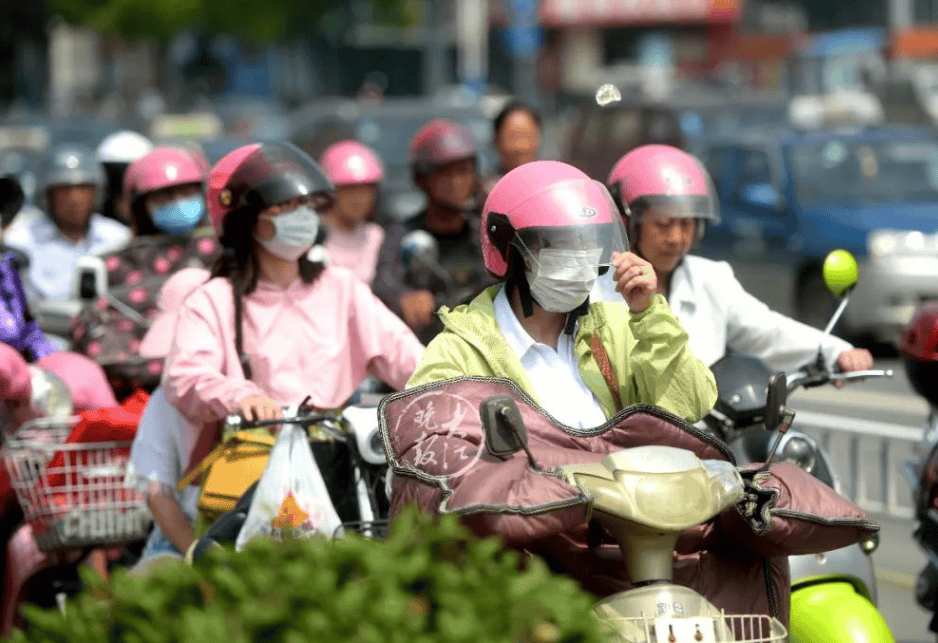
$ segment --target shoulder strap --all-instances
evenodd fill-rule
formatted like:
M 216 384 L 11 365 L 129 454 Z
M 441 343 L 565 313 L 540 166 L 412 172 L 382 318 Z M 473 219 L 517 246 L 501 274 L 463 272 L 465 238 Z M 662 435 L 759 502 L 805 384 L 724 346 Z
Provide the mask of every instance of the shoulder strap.
M 180 482 L 180 489 L 191 484 L 194 479 L 202 472 L 201 465 L 204 460 L 212 453 L 214 448 L 221 442 L 221 422 L 214 422 L 209 424 L 204 425 L 198 436 L 192 451 L 187 469 L 186 474 Z
M 617 410 L 621 410 L 623 406 L 619 392 L 619 388 L 617 380 L 606 350 L 602 343 L 598 334 L 593 334 L 590 342 L 590 346 L 593 356 L 599 367 L 600 371 L 608 386 L 612 395 Z

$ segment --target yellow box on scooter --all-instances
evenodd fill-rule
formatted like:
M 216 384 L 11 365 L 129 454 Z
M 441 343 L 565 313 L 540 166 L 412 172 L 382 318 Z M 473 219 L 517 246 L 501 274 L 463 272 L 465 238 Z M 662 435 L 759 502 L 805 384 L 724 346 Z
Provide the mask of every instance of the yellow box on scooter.
M 179 482 L 180 490 L 188 485 L 200 475 L 204 475 L 198 501 L 198 509 L 200 516 L 211 522 L 232 509 L 249 487 L 261 477 L 267 464 L 271 450 L 276 438 L 263 429 L 239 431 L 226 436 L 223 441 L 196 467 Z

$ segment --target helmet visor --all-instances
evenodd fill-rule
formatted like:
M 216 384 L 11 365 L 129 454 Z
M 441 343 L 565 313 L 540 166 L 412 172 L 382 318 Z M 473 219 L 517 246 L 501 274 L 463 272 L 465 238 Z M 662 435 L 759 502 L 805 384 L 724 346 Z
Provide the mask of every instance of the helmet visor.
M 635 194 L 628 204 L 636 223 L 644 217 L 665 218 L 685 218 L 704 219 L 716 225 L 720 222 L 718 201 L 713 183 L 705 167 L 695 158 L 684 155 L 676 160 L 666 161 L 656 161 L 657 166 L 653 178 L 643 183 L 625 181 L 619 185 L 623 195 Z M 692 167 L 688 168 L 688 163 L 693 163 Z M 768 167 L 763 169 L 768 174 Z
M 629 242 L 622 220 L 611 196 L 604 185 L 596 181 L 577 180 L 559 183 L 527 200 L 520 205 L 527 212 L 533 212 L 532 221 L 539 219 L 546 224 L 518 229 L 513 242 L 528 265 L 532 268 L 537 265 L 540 251 L 546 249 L 569 251 L 573 252 L 556 253 L 572 264 L 599 269 L 609 267 L 615 254 L 629 252 Z
M 299 149 L 289 144 L 262 144 L 255 153 L 248 157 L 238 170 L 233 182 L 242 182 L 247 189 L 246 199 L 248 204 L 264 208 L 301 198 L 313 201 L 313 206 L 319 209 L 327 207 L 331 201 L 333 186 L 320 167 Z
M 641 197 L 630 205 L 631 215 L 636 223 L 657 219 L 685 218 L 702 219 L 718 224 L 720 220 L 716 201 L 708 196 L 670 195 Z

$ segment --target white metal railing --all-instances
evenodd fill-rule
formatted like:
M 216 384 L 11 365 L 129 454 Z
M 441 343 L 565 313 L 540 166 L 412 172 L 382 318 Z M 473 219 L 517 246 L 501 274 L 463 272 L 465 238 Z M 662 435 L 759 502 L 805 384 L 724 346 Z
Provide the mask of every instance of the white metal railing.
M 913 518 L 912 490 L 903 474 L 903 464 L 909 460 L 919 461 L 924 456 L 923 429 L 903 425 L 845 417 L 831 414 L 798 410 L 792 427 L 814 437 L 831 457 L 835 470 L 843 485 L 843 493 L 867 512 L 908 520 Z

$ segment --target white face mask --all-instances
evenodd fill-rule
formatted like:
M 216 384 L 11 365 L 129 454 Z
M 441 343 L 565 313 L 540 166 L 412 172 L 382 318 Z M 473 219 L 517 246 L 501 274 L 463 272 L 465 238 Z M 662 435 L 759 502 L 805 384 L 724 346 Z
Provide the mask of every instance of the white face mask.
M 598 262 L 602 252 L 600 248 L 584 250 L 569 250 L 545 248 L 538 253 L 533 272 L 530 267 L 525 271 L 532 296 L 537 303 L 544 309 L 551 312 L 564 313 L 572 311 L 586 300 L 598 277 Z
M 320 221 L 318 213 L 310 207 L 303 205 L 290 212 L 286 212 L 274 217 L 264 217 L 271 221 L 275 230 L 274 236 L 265 240 L 254 237 L 264 248 L 273 254 L 285 260 L 295 260 L 308 251 L 317 237 Z

